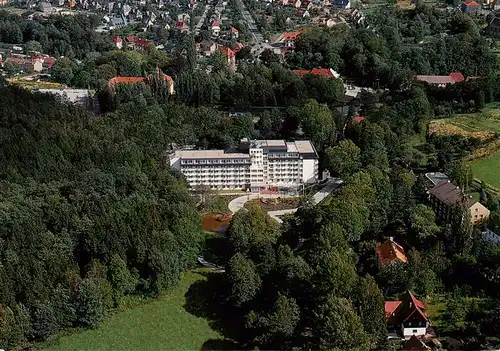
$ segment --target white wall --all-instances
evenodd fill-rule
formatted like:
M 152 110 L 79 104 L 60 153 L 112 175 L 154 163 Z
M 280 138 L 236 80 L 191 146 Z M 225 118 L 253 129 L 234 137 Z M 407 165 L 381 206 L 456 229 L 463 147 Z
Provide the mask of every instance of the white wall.
M 420 336 L 426 334 L 427 327 L 408 327 L 406 328 L 402 328 L 403 330 L 403 334 L 405 338 L 405 339 L 409 339 L 412 335 Z M 416 331 L 415 333 L 413 332 Z
M 304 183 L 314 183 L 316 180 L 318 176 L 316 171 L 317 169 L 317 165 L 316 167 L 317 160 L 315 159 L 302 159 L 303 163 L 302 167 L 303 169 L 303 173 L 302 178 Z

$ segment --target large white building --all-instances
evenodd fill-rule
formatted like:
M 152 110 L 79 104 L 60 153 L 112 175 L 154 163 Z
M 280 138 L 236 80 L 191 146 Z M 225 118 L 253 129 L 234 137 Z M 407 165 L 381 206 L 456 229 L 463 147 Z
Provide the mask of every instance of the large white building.
M 316 182 L 318 178 L 318 155 L 312 143 L 308 140 L 288 142 L 281 140 L 256 140 L 250 141 L 244 138 L 240 143 L 239 147 L 233 150 L 183 150 L 177 151 L 170 157 L 170 165 L 183 173 L 191 188 L 201 185 L 208 186 L 213 189 L 249 189 L 253 191 L 257 191 L 271 186 L 291 188 L 296 188 L 303 184 Z

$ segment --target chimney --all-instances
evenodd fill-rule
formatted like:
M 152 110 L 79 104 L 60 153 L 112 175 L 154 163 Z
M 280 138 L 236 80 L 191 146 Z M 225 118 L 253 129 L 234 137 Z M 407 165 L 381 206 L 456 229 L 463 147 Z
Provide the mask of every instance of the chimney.
M 392 240 L 395 238 L 391 237 L 393 236 L 389 237 L 389 239 L 391 242 L 395 240 Z

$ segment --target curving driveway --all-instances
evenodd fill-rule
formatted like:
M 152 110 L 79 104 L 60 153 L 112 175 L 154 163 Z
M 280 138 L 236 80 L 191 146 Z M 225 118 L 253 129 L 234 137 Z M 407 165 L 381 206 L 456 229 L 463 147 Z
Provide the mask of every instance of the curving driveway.
M 273 195 L 267 194 L 251 193 L 253 194 L 244 195 L 240 197 L 233 199 L 228 205 L 229 210 L 234 214 L 243 208 L 246 202 L 255 199 L 264 198 L 293 197 L 295 196 L 283 195 Z M 313 205 L 317 205 L 321 202 L 337 188 L 344 183 L 340 178 L 333 178 L 328 180 L 322 188 L 312 196 Z M 296 212 L 297 208 L 285 210 L 275 211 L 268 211 L 268 215 L 273 218 L 280 223 L 283 221 L 278 217 L 287 214 L 292 214 Z

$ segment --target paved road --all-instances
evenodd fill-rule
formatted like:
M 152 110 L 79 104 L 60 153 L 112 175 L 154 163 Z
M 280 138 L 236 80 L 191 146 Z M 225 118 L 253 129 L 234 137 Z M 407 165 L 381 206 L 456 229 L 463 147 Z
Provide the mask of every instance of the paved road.
M 242 0 L 237 0 L 237 6 L 244 19 L 247 24 L 248 29 L 255 41 L 255 46 L 251 49 L 254 56 L 258 58 L 262 52 L 266 49 L 271 49 L 272 51 L 272 46 L 265 42 L 262 35 L 259 31 L 254 19 L 246 7 Z
M 256 193 L 251 194 L 245 195 L 234 199 L 228 204 L 228 208 L 233 214 L 242 209 L 247 201 L 260 198 L 267 198 L 288 197 L 284 195 L 263 195 Z M 312 196 L 313 205 L 316 205 L 320 203 L 338 187 L 343 184 L 342 180 L 338 178 L 333 178 L 328 180 L 324 186 L 317 192 Z M 277 217 L 287 214 L 294 213 L 297 211 L 297 208 L 293 209 L 278 211 L 269 211 L 268 214 L 279 222 L 283 222 Z
M 199 21 L 195 26 L 195 35 L 198 35 L 204 23 L 206 15 L 207 15 L 209 8 L 210 10 L 210 5 L 207 4 L 205 7 L 205 9 Z

